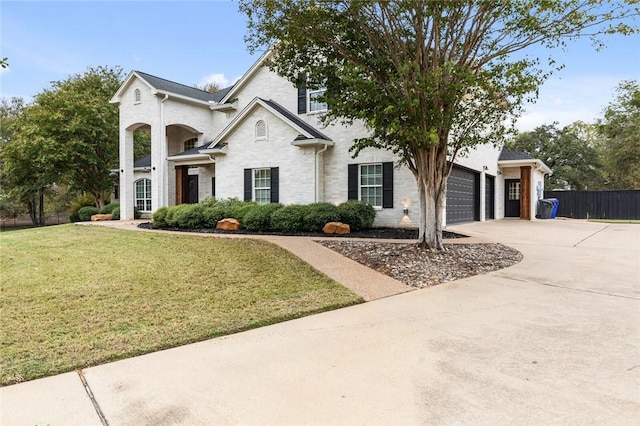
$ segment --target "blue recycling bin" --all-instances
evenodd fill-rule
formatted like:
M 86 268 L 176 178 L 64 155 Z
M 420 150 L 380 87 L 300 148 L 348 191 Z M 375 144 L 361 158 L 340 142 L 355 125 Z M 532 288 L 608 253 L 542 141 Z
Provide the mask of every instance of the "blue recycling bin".
M 551 215 L 551 218 L 554 219 L 556 218 L 557 213 L 559 205 L 559 200 L 555 198 L 550 198 L 546 200 L 548 200 L 553 202 L 553 207 Z

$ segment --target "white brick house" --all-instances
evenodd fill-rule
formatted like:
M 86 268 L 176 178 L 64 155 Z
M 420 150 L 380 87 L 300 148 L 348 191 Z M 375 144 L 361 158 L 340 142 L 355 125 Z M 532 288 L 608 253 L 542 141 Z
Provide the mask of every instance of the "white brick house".
M 353 140 L 366 134 L 366 129 L 360 124 L 323 126 L 319 120 L 326 106 L 313 100 L 317 93 L 298 88 L 263 65 L 263 55 L 235 85 L 213 94 L 137 71 L 131 73 L 110 101 L 120 106 L 120 143 L 119 200 L 122 220 L 132 219 L 135 205 L 144 213 L 150 213 L 163 206 L 200 201 L 209 196 L 291 204 L 304 204 L 323 201 L 338 203 L 354 198 L 369 202 L 377 209 L 376 226 L 416 226 L 418 215 L 417 191 L 414 177 L 406 167 L 396 167 L 396 156 L 385 150 L 365 149 L 355 158 L 348 152 Z M 490 146 L 479 146 L 463 158 L 459 158 L 449 180 L 445 224 L 512 216 L 527 219 L 534 217 L 537 200 L 542 197 L 543 174 L 552 172 L 540 161 L 518 153 L 503 152 Z M 133 132 L 141 127 L 151 131 L 151 156 L 133 164 Z

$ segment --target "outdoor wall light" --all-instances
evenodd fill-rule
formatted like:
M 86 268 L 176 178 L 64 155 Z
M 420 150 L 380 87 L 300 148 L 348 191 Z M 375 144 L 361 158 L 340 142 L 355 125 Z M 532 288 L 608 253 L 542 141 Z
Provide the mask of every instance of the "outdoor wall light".
M 409 211 L 409 210 L 408 208 L 404 208 L 403 210 L 403 214 L 406 215 L 408 215 Z
M 484 171 L 488 170 L 488 166 L 484 165 L 486 166 L 483 166 L 483 170 L 486 170 Z

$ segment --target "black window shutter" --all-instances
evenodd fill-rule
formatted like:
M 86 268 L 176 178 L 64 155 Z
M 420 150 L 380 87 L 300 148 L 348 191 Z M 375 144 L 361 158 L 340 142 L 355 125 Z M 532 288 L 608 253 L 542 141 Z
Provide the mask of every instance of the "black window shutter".
M 252 176 L 252 169 L 244 169 L 244 201 L 252 201 L 252 192 L 253 187 Z
M 273 203 L 279 203 L 279 167 L 272 167 L 270 170 L 270 193 L 271 197 L 270 202 Z
M 216 194 L 215 187 L 215 177 L 213 177 L 211 178 L 212 186 L 212 195 L 214 198 Z
M 297 87 L 298 91 L 297 95 L 298 105 L 298 114 L 306 114 L 307 104 L 306 79 L 305 75 L 299 75 L 298 78 Z
M 393 208 L 393 162 L 386 162 L 382 164 L 383 171 L 382 175 L 383 187 L 383 208 Z
M 358 191 L 358 170 L 359 164 L 348 164 L 348 200 L 359 200 Z

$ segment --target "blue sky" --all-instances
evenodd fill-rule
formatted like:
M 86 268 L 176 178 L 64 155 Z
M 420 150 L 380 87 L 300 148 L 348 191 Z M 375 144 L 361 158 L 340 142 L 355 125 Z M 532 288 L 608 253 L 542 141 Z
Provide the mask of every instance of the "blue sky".
M 0 0 L 0 57 L 8 57 L 10 67 L 0 73 L 0 97 L 19 96 L 28 99 L 50 86 L 50 82 L 61 80 L 95 66 L 121 66 L 126 73 L 138 70 L 181 83 L 191 85 L 214 81 L 224 86 L 232 83 L 244 73 L 259 56 L 250 55 L 244 41 L 247 19 L 237 11 L 237 2 L 227 1 L 58 1 Z M 557 121 L 563 126 L 578 120 L 593 122 L 613 98 L 615 86 L 624 79 L 640 79 L 640 35 L 631 37 L 615 36 L 607 39 L 607 47 L 597 53 L 587 39 L 571 44 L 566 52 L 555 52 L 554 57 L 567 66 L 544 83 L 537 104 L 527 106 L 527 111 L 519 121 L 520 130 L 530 130 L 539 125 Z

